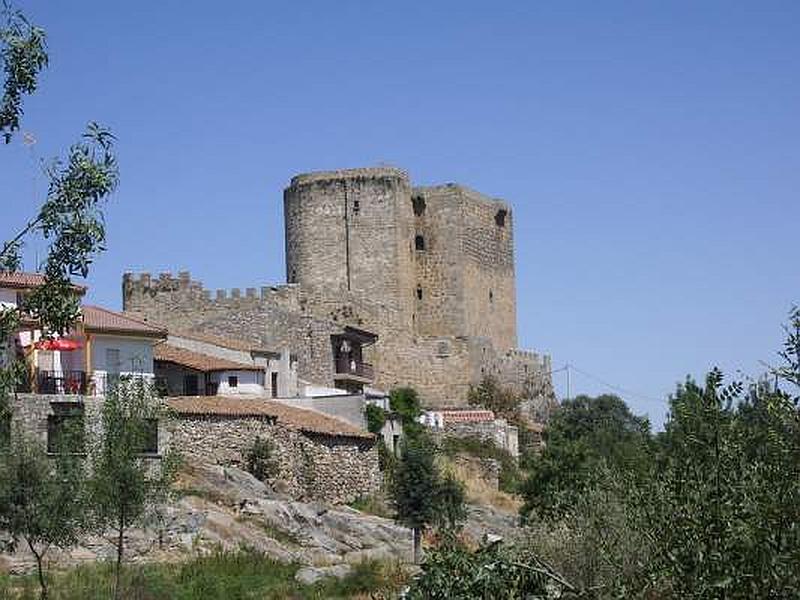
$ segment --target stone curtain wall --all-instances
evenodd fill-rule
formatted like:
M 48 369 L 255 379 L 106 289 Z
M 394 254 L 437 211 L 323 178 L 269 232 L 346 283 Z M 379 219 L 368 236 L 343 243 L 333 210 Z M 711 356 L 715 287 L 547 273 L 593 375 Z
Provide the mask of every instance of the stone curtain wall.
M 301 433 L 284 427 L 265 418 L 178 416 L 170 422 L 171 439 L 186 456 L 205 462 L 245 468 L 245 456 L 257 436 L 274 443 L 278 474 L 270 483 L 275 489 L 286 493 L 294 499 L 307 501 L 314 500 L 338 504 L 351 502 L 378 489 L 380 484 L 377 448 L 374 440 Z
M 300 289 L 294 285 L 274 287 L 248 288 L 243 295 L 239 289 L 229 291 L 219 290 L 213 295 L 199 282 L 191 280 L 189 273 L 183 272 L 176 278 L 165 272 L 156 279 L 146 272 L 138 276 L 128 273 L 123 276 L 123 307 L 126 313 L 173 329 L 195 331 L 249 342 L 258 347 L 278 350 L 288 347 L 298 358 L 298 377 L 325 385 L 333 386 L 333 359 L 330 335 L 341 332 L 342 327 L 331 321 L 317 318 L 305 310 L 306 302 L 301 299 Z

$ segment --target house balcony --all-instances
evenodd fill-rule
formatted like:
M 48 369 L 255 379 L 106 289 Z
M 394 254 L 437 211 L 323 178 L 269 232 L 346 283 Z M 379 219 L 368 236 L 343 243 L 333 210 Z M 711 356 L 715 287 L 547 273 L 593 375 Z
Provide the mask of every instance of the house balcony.
M 82 371 L 48 371 L 38 370 L 36 374 L 36 392 L 40 394 L 49 395 L 86 395 L 88 390 L 88 380 L 86 372 Z
M 365 362 L 340 357 L 335 360 L 335 370 L 334 379 L 338 381 L 351 381 L 364 384 L 372 383 L 374 379 L 374 369 L 372 365 Z

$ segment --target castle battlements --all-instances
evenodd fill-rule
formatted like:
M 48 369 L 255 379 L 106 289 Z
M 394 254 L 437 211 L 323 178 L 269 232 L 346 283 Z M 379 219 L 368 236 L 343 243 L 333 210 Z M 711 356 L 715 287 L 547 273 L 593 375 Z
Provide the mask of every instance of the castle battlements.
M 258 303 L 262 302 L 294 305 L 298 302 L 300 289 L 297 284 L 285 284 L 274 286 L 267 286 L 210 290 L 205 288 L 203 282 L 192 279 L 190 271 L 180 271 L 176 277 L 170 272 L 160 272 L 156 278 L 149 272 L 134 273 L 126 272 L 123 276 L 123 297 L 125 309 L 129 310 L 131 304 L 139 305 L 143 301 L 153 300 L 160 295 L 180 295 L 213 304 L 218 303 L 230 304 L 240 302 Z
M 352 180 L 400 179 L 409 182 L 409 177 L 408 173 L 400 169 L 392 167 L 369 167 L 367 168 L 360 168 L 326 171 L 313 172 L 300 174 L 292 178 L 290 183 L 290 187 L 298 187 L 308 185 L 333 181 Z

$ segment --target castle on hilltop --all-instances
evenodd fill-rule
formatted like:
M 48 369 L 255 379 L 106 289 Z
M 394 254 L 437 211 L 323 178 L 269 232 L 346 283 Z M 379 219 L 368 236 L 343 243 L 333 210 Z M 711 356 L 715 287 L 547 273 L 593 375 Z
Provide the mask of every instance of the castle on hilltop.
M 124 311 L 167 327 L 238 338 L 266 348 L 288 348 L 297 359 L 299 377 L 313 383 L 355 391 L 369 385 L 385 390 L 406 385 L 416 388 L 428 408 L 463 407 L 469 387 L 489 375 L 522 392 L 541 408 L 553 400 L 550 357 L 517 349 L 516 312 L 512 207 L 457 184 L 413 188 L 406 173 L 397 169 L 380 167 L 305 174 L 294 177 L 284 194 L 287 285 L 211 293 L 184 271 L 177 276 L 123 275 Z

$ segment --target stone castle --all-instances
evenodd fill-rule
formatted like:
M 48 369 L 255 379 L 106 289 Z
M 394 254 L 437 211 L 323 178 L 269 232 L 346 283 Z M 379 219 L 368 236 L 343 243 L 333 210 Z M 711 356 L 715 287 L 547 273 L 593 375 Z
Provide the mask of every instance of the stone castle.
M 266 348 L 289 348 L 297 359 L 300 378 L 319 384 L 349 389 L 367 385 L 386 390 L 407 385 L 416 388 L 428 408 L 463 407 L 469 388 L 489 375 L 530 397 L 534 413 L 553 400 L 549 356 L 517 349 L 512 207 L 457 184 L 413 188 L 406 173 L 397 169 L 380 167 L 305 174 L 293 178 L 284 195 L 287 285 L 210 293 L 186 272 L 158 276 L 125 274 L 123 281 L 124 311 L 168 327 L 238 338 Z

